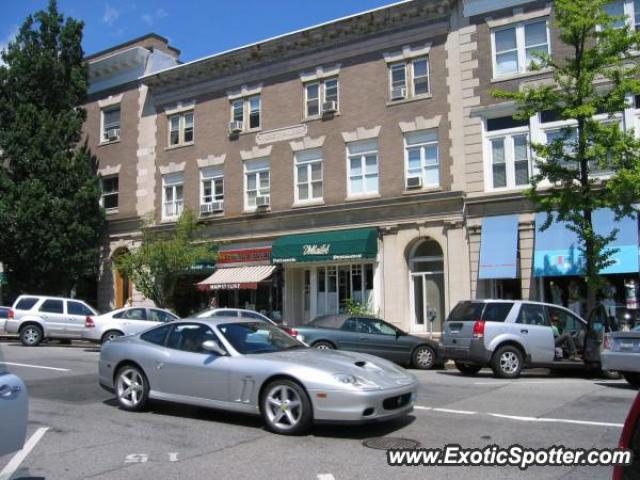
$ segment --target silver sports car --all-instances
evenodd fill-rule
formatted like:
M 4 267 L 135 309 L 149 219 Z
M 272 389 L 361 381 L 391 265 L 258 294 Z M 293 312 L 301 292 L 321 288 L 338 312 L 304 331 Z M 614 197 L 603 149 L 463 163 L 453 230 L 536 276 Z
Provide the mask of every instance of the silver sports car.
M 371 355 L 350 352 L 312 349 L 271 324 L 248 319 L 219 318 L 189 319 L 165 324 L 136 335 L 120 337 L 102 347 L 99 368 L 100 385 L 115 393 L 122 409 L 136 411 L 143 409 L 150 399 L 163 400 L 261 415 L 267 427 L 274 432 L 284 434 L 301 434 L 315 422 L 338 422 L 359 423 L 392 419 L 412 412 L 418 384 L 415 377 L 393 363 Z

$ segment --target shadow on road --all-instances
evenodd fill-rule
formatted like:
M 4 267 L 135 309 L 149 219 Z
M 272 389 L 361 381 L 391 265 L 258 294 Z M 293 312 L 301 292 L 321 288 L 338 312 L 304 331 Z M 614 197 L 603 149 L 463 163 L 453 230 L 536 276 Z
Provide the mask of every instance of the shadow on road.
M 623 390 L 638 391 L 638 388 L 635 387 L 625 381 L 621 381 L 623 382 L 618 382 L 614 383 L 610 382 L 596 382 L 595 384 L 599 386 L 602 386 L 617 389 Z

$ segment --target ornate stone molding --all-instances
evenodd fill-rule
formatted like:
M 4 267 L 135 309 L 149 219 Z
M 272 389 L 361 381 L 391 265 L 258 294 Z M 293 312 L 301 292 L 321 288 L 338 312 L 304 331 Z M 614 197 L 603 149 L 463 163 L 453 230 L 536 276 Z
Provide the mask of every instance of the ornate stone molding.
M 337 76 L 340 70 L 341 64 L 338 64 L 328 67 L 319 66 L 315 68 L 315 71 L 307 71 L 300 73 L 300 78 L 303 83 L 311 82 L 330 77 L 333 77 Z
M 172 162 L 167 165 L 161 166 L 159 166 L 159 170 L 162 175 L 165 175 L 174 173 L 178 173 L 184 171 L 186 164 L 186 162 L 176 163 Z
M 429 54 L 431 46 L 431 42 L 429 42 L 420 47 L 412 47 L 408 45 L 402 47 L 401 51 L 388 52 L 384 52 L 383 55 L 386 63 L 390 63 L 402 61 L 411 59 L 422 56 L 425 56 Z
M 99 169 L 98 172 L 100 176 L 106 176 L 115 175 L 119 174 L 119 173 L 121 169 L 121 164 L 117 164 L 119 165 L 111 166 L 106 166 L 104 167 Z
M 104 99 L 98 101 L 98 105 L 101 109 L 117 105 L 121 103 L 123 97 L 123 93 L 118 95 L 111 95 L 108 97 Z
M 373 139 L 378 137 L 382 126 L 376 126 L 368 129 L 364 127 L 358 127 L 355 131 L 349 132 L 341 132 L 343 138 L 346 143 L 363 140 Z
M 239 89 L 231 90 L 227 91 L 227 96 L 229 100 L 233 100 L 249 96 L 261 94 L 263 84 L 261 82 L 253 87 L 249 87 L 246 85 L 242 85 Z
M 299 125 L 289 126 L 266 131 L 261 131 L 256 134 L 255 140 L 256 144 L 261 145 L 283 141 L 291 140 L 293 139 L 302 137 L 306 135 L 308 130 L 306 124 L 301 124 Z
M 191 100 L 187 101 L 181 101 L 172 106 L 165 106 L 164 111 L 166 115 L 171 115 L 193 110 L 195 106 L 195 100 Z
M 298 141 L 293 141 L 289 142 L 291 149 L 295 152 L 310 149 L 323 147 L 324 142 L 326 135 L 321 136 L 316 138 L 312 138 L 307 136 Z
M 207 158 L 197 159 L 198 168 L 203 168 L 221 165 L 223 165 L 226 157 L 226 153 L 217 156 L 210 154 Z
M 262 148 L 255 146 L 250 150 L 241 150 L 240 154 L 242 161 L 255 159 L 264 157 L 268 157 L 271 153 L 272 145 L 269 145 Z
M 425 117 L 421 116 L 416 117 L 413 121 L 403 122 L 399 122 L 399 126 L 400 130 L 404 133 L 416 131 L 421 130 L 425 130 L 438 128 L 440 124 L 441 120 L 441 115 L 437 115 L 437 116 L 427 119 Z

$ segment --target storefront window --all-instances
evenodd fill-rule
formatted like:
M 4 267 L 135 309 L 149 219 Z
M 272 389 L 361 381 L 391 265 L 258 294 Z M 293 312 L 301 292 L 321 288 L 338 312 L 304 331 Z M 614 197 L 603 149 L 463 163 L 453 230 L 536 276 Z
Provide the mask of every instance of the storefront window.
M 344 312 L 348 299 L 369 306 L 373 300 L 373 264 L 353 264 L 337 266 L 318 267 L 317 272 L 317 315 Z

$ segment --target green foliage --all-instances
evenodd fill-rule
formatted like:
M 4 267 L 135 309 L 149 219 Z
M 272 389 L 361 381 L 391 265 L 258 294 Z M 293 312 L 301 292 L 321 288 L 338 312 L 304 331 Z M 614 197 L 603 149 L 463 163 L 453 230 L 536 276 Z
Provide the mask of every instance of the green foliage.
M 195 215 L 190 210 L 186 210 L 179 219 L 174 230 L 168 233 L 158 230 L 149 220 L 142 230 L 142 239 L 140 247 L 131 252 L 115 258 L 115 267 L 120 273 L 129 277 L 140 292 L 161 307 L 173 306 L 173 295 L 175 291 L 176 282 L 180 274 L 187 272 L 193 265 L 200 261 L 214 261 L 215 254 L 211 253 L 209 246 L 194 243 L 198 235 L 199 229 Z
M 99 259 L 99 245 L 104 226 L 104 213 L 99 205 L 100 191 L 96 159 L 82 140 L 82 128 L 86 115 L 81 106 L 86 98 L 88 75 L 81 46 L 83 23 L 58 13 L 56 2 L 51 0 L 47 11 L 39 11 L 25 20 L 15 39 L 2 54 L 4 65 L 0 62 L 0 187 L 0 260 L 3 264 L 13 291 L 55 294 L 68 294 L 81 277 L 96 276 Z
M 554 5 L 555 23 L 560 33 L 560 39 L 569 53 L 566 58 L 552 58 L 546 54 L 537 55 L 534 68 L 552 71 L 554 82 L 525 88 L 518 91 L 494 90 L 495 97 L 515 101 L 518 109 L 518 118 L 526 119 L 542 111 L 554 112 L 559 119 L 572 121 L 571 128 L 562 128 L 560 137 L 548 144 L 532 144 L 538 172 L 532 179 L 532 184 L 527 193 L 541 211 L 547 212 L 547 221 L 543 228 L 548 228 L 553 221 L 552 212 L 557 212 L 557 220 L 566 221 L 579 238 L 586 263 L 586 279 L 591 305 L 596 290 L 602 281 L 597 272 L 611 264 L 614 250 L 608 247 L 615 238 L 617 231 L 608 236 L 599 235 L 593 230 L 592 213 L 597 208 L 610 208 L 615 212 L 618 219 L 633 212 L 633 204 L 640 196 L 640 142 L 633 131 L 625 131 L 620 125 L 621 112 L 627 107 L 625 95 L 640 93 L 639 68 L 631 54 L 640 47 L 640 35 L 627 26 L 616 30 L 613 23 L 621 18 L 608 16 L 602 7 L 610 0 L 555 0 Z M 606 176 L 593 176 L 597 170 L 609 172 Z M 606 116 L 605 121 L 593 119 L 596 114 Z
M 352 315 L 374 315 L 374 312 L 365 304 L 350 298 L 345 300 L 344 305 L 345 303 L 345 312 Z

